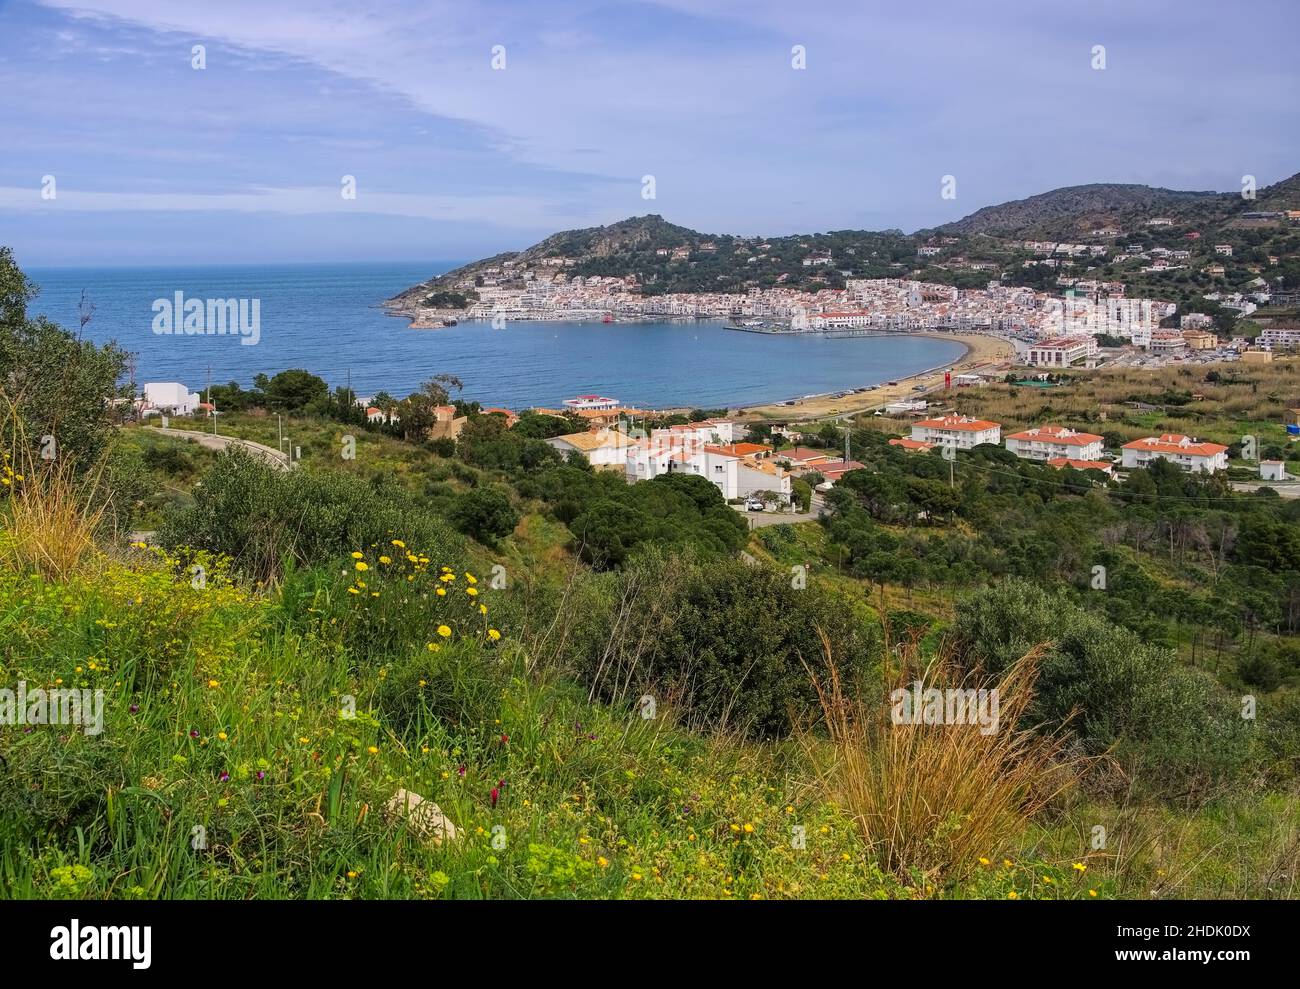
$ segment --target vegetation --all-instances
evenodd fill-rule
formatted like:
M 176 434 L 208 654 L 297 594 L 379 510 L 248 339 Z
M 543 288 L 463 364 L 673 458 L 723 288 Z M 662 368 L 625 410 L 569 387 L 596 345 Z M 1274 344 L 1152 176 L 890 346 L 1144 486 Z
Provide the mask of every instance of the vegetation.
M 1300 765 L 1300 504 L 1156 466 L 1119 481 L 1019 461 L 993 446 L 961 454 L 955 463 L 890 447 L 878 420 L 854 423 L 850 445 L 862 464 L 828 491 L 824 518 L 748 531 L 744 518 L 703 479 L 679 473 L 632 485 L 547 446 L 548 416 L 526 414 L 512 430 L 442 378 L 397 405 L 453 404 L 466 421 L 458 439 L 357 419 L 353 406 L 297 375 L 273 376 L 221 428 L 274 445 L 282 427 L 305 454 L 291 471 L 239 454 L 209 455 L 129 420 L 116 430 L 116 379 L 98 384 L 77 461 L 44 461 L 26 435 L 27 408 L 7 394 L 0 539 L 1 686 L 104 691 L 103 732 L 36 723 L 0 733 L 0 893 L 7 897 L 186 898 L 1044 898 L 1296 896 Z M 1197 384 L 1149 378 L 1124 387 L 1217 397 L 1162 404 L 1173 417 L 1216 400 L 1221 424 L 1272 401 L 1263 378 Z M 899 714 L 899 692 L 998 691 L 997 718 L 977 723 Z M 160 521 L 148 539 L 124 540 L 114 505 Z M 1034 402 L 1084 401 L 1074 380 Z M 994 404 L 1002 385 L 969 397 Z

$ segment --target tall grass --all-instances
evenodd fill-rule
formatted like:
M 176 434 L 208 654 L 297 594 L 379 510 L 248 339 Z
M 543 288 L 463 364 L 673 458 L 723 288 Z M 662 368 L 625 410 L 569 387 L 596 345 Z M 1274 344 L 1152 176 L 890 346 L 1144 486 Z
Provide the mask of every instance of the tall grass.
M 0 560 L 24 573 L 37 572 L 48 578 L 63 579 L 75 572 L 95 550 L 95 536 L 109 508 L 102 464 L 86 473 L 79 473 L 71 460 L 54 455 L 47 459 L 34 457 L 12 403 L 0 395 L 0 434 L 9 439 L 8 448 L 0 452 L 3 459 L 1 483 L 7 498 L 4 508 L 6 526 L 0 541 Z
M 821 677 L 809 671 L 820 698 L 828 744 L 805 732 L 801 735 L 825 796 L 843 808 L 880 867 L 900 876 L 923 875 L 927 883 L 940 884 L 963 878 L 984 857 L 996 855 L 1042 808 L 1077 781 L 1077 762 L 1064 757 L 1065 738 L 1024 729 L 1018 724 L 1032 697 L 1040 651 L 1031 651 L 996 680 L 984 681 L 957 673 L 957 665 L 944 652 L 920 669 L 915 647 L 903 647 L 904 660 L 881 696 L 847 696 L 826 639 L 826 673 Z M 980 725 L 894 723 L 888 698 L 894 689 L 908 689 L 919 680 L 923 689 L 955 687 L 997 689 L 999 702 L 996 730 L 984 734 Z

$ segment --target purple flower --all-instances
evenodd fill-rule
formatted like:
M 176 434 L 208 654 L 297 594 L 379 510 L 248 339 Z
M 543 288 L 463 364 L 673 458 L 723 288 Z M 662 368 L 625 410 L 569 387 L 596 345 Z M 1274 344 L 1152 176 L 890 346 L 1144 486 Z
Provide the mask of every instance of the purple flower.
M 137 713 L 139 710 L 139 706 L 136 704 L 130 704 L 129 709 L 130 713 Z
M 265 772 L 259 769 L 256 773 L 256 779 L 261 780 L 265 778 Z
M 190 737 L 195 739 L 199 738 L 200 734 L 197 730 L 190 730 Z
M 224 771 L 219 774 L 219 781 L 223 783 L 229 781 L 230 777 L 230 773 Z

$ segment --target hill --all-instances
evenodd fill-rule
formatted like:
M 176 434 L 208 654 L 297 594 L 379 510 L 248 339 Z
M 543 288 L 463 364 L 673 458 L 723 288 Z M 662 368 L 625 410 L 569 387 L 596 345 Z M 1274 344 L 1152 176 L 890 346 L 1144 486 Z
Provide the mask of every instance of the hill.
M 1035 268 L 1022 263 L 1035 256 L 1023 246 L 1026 240 L 1084 243 L 1107 249 L 1081 263 L 1066 264 L 1071 276 L 1122 282 L 1135 292 L 1186 301 L 1217 287 L 1240 288 L 1257 276 L 1300 286 L 1300 226 L 1277 212 L 1300 209 L 1300 174 L 1260 189 L 1252 202 L 1235 192 L 1183 191 L 1134 184 L 1102 183 L 1067 187 L 981 209 L 955 222 L 916 232 L 848 230 L 764 238 L 702 233 L 651 214 L 600 226 L 559 232 L 522 251 L 503 253 L 463 266 L 402 292 L 387 304 L 401 313 L 424 308 L 465 309 L 484 287 L 523 290 L 532 280 L 582 276 L 623 279 L 627 290 L 643 295 L 674 293 L 740 293 L 779 286 L 808 291 L 843 288 L 847 278 L 913 278 L 978 289 L 995 277 L 1007 283 L 1048 287 L 1061 272 L 1054 266 Z M 1149 259 L 1140 253 L 1129 264 L 1111 262 L 1117 243 L 1171 249 L 1189 246 L 1194 256 L 1174 274 L 1149 277 Z M 1213 251 L 1213 244 L 1230 244 L 1235 250 L 1223 276 L 1203 272 L 1223 259 Z

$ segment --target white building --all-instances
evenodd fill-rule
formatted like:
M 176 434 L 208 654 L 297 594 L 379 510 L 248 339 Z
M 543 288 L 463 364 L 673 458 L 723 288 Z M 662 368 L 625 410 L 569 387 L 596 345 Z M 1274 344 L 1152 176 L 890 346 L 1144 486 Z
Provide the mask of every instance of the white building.
M 622 404 L 619 399 L 590 394 L 564 400 L 562 404 L 567 408 L 574 410 L 607 410 L 617 408 Z
M 939 418 L 922 420 L 912 425 L 910 439 L 935 446 L 951 447 L 960 450 L 968 450 L 982 443 L 998 444 L 1000 440 L 1000 424 L 993 422 L 955 415 L 950 415 Z
M 1078 336 L 1057 338 L 1029 345 L 1024 362 L 1033 366 L 1064 368 L 1097 355 L 1098 347 L 1095 336 Z
M 1269 328 L 1262 331 L 1257 339 L 1257 344 L 1270 347 L 1290 348 L 1300 346 L 1300 329 L 1292 328 Z
M 197 408 L 200 402 L 200 394 L 191 392 L 184 384 L 176 382 L 150 382 L 143 386 L 144 403 L 142 410 L 144 415 L 162 414 L 189 415 Z
M 623 470 L 628 449 L 636 446 L 636 441 L 620 431 L 611 429 L 599 429 L 583 433 L 578 433 L 549 438 L 544 441 L 565 456 L 576 450 L 596 468 L 615 468 Z
M 1259 471 L 1261 479 L 1267 481 L 1286 481 L 1288 478 L 1283 461 L 1269 460 L 1262 460 L 1259 465 Z
M 1159 437 L 1148 437 L 1125 444 L 1122 449 L 1122 466 L 1126 469 L 1145 467 L 1155 460 L 1162 459 L 1175 463 L 1185 471 L 1196 473 L 1211 473 L 1228 468 L 1226 446 L 1202 441 L 1180 434 L 1164 434 Z
M 1005 439 L 1005 447 L 1018 457 L 1042 461 L 1058 459 L 1085 461 L 1099 461 L 1103 453 L 1104 441 L 1102 436 L 1073 430 L 1063 426 L 1045 425 L 1010 434 Z

